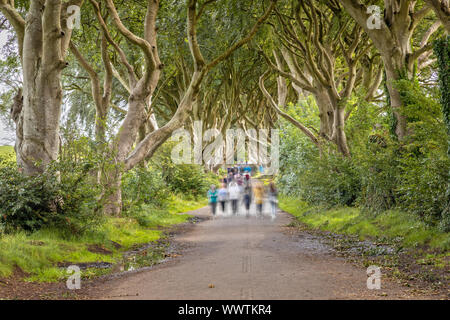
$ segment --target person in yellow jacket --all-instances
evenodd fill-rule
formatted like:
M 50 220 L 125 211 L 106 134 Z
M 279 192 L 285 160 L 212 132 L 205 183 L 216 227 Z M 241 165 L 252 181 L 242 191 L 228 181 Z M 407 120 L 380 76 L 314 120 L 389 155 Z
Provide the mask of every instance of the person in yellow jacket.
M 254 197 L 257 209 L 257 214 L 258 216 L 262 216 L 262 212 L 265 193 L 264 191 L 264 187 L 261 182 L 258 181 L 255 185 L 253 193 L 254 193 Z

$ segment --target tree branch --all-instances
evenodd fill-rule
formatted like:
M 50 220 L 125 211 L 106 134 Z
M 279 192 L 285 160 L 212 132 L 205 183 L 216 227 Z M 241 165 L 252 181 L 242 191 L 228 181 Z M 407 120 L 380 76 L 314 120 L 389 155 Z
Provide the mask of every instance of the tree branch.
M 275 7 L 277 0 L 271 0 L 270 4 L 263 15 L 259 18 L 250 31 L 245 37 L 233 45 L 221 55 L 212 60 L 207 66 L 206 69 L 210 70 L 211 69 L 222 61 L 226 59 L 234 53 L 238 49 L 251 40 L 264 22 L 269 16 L 272 11 Z
M 25 32 L 25 21 L 22 17 L 13 6 L 11 6 L 7 0 L 0 0 L 0 10 L 10 23 L 13 27 L 16 33 L 18 40 L 19 54 L 22 59 L 23 53 L 23 44 Z
M 312 142 L 317 146 L 319 147 L 320 145 L 318 138 L 305 126 L 295 119 L 288 114 L 284 112 L 278 107 L 276 103 L 272 97 L 266 89 L 264 85 L 264 81 L 267 75 L 268 75 L 268 71 L 266 71 L 259 79 L 259 85 L 261 90 L 268 101 L 278 114 L 287 120 L 292 124 L 301 130 L 305 135 L 309 137 Z

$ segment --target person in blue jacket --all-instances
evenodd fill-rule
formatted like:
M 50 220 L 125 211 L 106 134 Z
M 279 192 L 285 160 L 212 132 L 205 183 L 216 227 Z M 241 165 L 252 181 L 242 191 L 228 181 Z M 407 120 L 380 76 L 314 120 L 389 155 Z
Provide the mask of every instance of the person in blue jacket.
M 207 193 L 208 200 L 211 207 L 213 217 L 214 216 L 216 215 L 217 201 L 218 196 L 218 192 L 215 185 L 211 185 L 211 186 Z

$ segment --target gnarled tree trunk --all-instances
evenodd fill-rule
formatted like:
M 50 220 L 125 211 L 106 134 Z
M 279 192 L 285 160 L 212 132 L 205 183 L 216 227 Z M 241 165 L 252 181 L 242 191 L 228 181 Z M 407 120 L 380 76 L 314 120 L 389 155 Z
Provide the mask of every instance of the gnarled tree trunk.
M 15 114 L 14 119 L 16 123 L 16 143 L 15 147 L 18 165 L 25 174 L 32 175 L 43 172 L 50 162 L 57 160 L 60 148 L 59 125 L 61 112 L 62 98 L 61 73 L 67 65 L 64 60 L 71 36 L 71 31 L 66 23 L 68 17 L 67 8 L 71 5 L 81 6 L 83 0 L 75 0 L 63 3 L 63 0 L 31 0 L 26 20 L 23 19 L 14 7 L 14 1 L 0 0 L 0 10 L 13 26 L 17 36 L 23 71 L 23 103 L 20 112 Z
M 407 118 L 402 114 L 401 107 L 404 106 L 399 92 L 394 83 L 402 77 L 412 79 L 416 61 L 422 57 L 426 57 L 431 50 L 431 46 L 428 42 L 431 35 L 437 28 L 432 27 L 433 31 L 425 34 L 419 49 L 414 51 L 411 45 L 414 32 L 420 21 L 432 10 L 428 5 L 416 10 L 417 1 L 401 0 L 385 0 L 385 10 L 384 17 L 377 17 L 380 21 L 380 28 L 369 28 L 368 23 L 369 16 L 366 6 L 361 4 L 358 0 L 338 0 L 353 18 L 367 33 L 380 53 L 386 70 L 386 82 L 390 97 L 392 111 L 396 119 L 396 124 L 395 131 L 397 136 L 401 141 L 407 134 Z

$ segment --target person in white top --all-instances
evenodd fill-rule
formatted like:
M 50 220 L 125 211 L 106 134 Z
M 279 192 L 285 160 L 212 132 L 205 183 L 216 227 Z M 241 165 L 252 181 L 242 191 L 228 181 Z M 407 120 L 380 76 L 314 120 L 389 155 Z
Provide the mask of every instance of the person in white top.
M 229 184 L 228 191 L 229 198 L 231 202 L 233 215 L 235 215 L 237 214 L 238 206 L 238 202 L 240 197 L 241 191 L 241 189 L 235 181 L 234 181 Z

